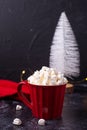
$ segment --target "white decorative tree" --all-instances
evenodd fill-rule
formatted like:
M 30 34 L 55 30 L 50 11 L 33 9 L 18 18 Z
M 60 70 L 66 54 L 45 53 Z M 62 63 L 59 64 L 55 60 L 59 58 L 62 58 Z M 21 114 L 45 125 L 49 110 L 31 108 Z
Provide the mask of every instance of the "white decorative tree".
M 76 41 L 76 39 L 74 33 L 72 29 L 69 21 L 65 13 L 66 12 L 62 12 L 61 16 L 60 17 L 57 25 L 55 31 L 53 38 L 52 44 L 50 49 L 49 66 L 57 69 L 58 73 L 59 71 L 63 73 L 64 73 L 65 76 L 69 77 L 69 78 L 73 76 L 75 77 L 79 76 L 80 70 L 80 57 L 78 45 Z

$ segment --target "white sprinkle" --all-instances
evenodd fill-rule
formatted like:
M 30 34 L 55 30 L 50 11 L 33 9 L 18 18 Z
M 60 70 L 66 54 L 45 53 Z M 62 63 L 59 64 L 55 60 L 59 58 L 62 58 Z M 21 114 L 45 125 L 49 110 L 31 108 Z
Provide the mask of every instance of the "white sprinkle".
M 39 119 L 38 122 L 38 124 L 44 126 L 45 124 L 45 120 L 43 119 Z
M 22 122 L 19 118 L 15 118 L 13 121 L 13 124 L 16 125 L 21 125 L 22 123 Z

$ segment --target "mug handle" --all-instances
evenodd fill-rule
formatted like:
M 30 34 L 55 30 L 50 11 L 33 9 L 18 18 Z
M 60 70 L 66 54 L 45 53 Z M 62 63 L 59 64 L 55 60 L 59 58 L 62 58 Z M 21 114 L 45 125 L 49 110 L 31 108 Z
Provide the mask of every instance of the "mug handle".
M 23 101 L 24 104 L 29 107 L 30 109 L 32 109 L 31 101 L 28 100 L 27 97 L 24 95 L 24 93 L 22 92 L 22 87 L 24 86 L 25 87 L 25 86 L 29 86 L 29 84 L 27 82 L 23 81 L 19 83 L 17 88 L 18 95 L 22 102 Z M 26 85 L 24 86 L 24 85 Z

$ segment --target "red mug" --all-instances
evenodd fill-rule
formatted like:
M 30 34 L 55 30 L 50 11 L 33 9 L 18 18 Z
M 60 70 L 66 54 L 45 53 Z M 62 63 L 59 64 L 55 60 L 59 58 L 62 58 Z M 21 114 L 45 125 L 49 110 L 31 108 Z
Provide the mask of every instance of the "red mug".
M 49 86 L 41 85 L 37 85 L 31 84 L 25 81 L 21 82 L 20 82 L 18 86 L 18 94 L 19 98 L 23 101 L 23 103 L 29 107 L 32 111 L 33 116 L 38 118 L 49 119 L 57 119 L 61 118 L 63 105 L 64 99 L 65 90 L 66 84 L 62 85 Z M 24 87 L 28 87 L 29 91 L 30 94 L 26 97 L 22 91 L 23 86 Z

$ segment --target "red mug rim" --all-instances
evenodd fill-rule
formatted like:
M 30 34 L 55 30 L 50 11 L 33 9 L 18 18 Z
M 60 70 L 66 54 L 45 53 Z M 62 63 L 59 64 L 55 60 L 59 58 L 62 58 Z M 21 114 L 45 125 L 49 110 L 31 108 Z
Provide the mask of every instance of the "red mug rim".
M 59 85 L 43 85 L 33 84 L 31 83 L 27 80 L 26 82 L 30 85 L 40 87 L 53 87 L 51 86 L 55 87 L 59 86 L 57 87 L 64 86 L 67 84 L 67 83 Z

